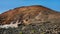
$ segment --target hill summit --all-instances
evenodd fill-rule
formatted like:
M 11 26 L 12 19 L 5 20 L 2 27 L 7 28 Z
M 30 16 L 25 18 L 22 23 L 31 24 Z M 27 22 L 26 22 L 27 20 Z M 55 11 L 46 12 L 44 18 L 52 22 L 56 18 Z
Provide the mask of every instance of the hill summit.
M 1 14 L 0 15 L 0 27 L 4 28 L 5 27 L 19 27 L 17 26 L 22 24 L 23 25 L 28 25 L 34 23 L 34 24 L 47 22 L 51 22 L 55 23 L 56 22 L 60 22 L 60 13 L 46 7 L 39 5 L 35 5 L 31 6 L 24 6 L 15 8 L 11 10 L 9 10 Z

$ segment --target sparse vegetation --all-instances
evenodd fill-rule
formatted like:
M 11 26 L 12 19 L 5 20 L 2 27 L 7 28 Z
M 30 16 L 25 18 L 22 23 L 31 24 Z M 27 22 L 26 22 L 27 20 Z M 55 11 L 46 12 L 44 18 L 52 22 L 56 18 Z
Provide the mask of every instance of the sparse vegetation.
M 12 28 L 4 29 L 0 29 L 0 34 L 59 34 L 60 32 L 60 25 L 59 24 L 51 23 L 43 23 L 39 24 L 31 24 L 26 26 L 22 25 L 17 28 Z M 22 30 L 22 29 L 24 26 L 25 28 Z M 34 25 L 34 26 L 33 27 L 33 25 Z

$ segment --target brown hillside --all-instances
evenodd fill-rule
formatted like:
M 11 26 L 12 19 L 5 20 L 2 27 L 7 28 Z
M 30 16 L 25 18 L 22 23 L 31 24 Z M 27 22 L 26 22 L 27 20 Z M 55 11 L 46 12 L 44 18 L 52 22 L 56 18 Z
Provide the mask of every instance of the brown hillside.
M 14 21 L 19 20 L 19 22 L 21 22 L 25 24 L 29 24 L 33 22 L 36 22 L 41 21 L 38 23 L 42 22 L 55 20 L 59 20 L 60 18 L 60 13 L 56 12 L 55 11 L 45 7 L 40 5 L 36 5 L 32 6 L 25 6 L 16 8 L 5 12 L 0 15 L 0 24 L 9 24 L 13 21 L 16 22 Z

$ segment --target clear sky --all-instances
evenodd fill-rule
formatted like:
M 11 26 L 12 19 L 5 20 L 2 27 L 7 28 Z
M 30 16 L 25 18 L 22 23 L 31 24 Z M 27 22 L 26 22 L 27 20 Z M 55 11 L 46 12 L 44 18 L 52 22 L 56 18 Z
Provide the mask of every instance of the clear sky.
M 42 5 L 46 7 L 50 8 L 57 11 L 60 11 L 60 0 L 0 0 L 0 13 L 4 12 L 10 9 L 12 9 L 18 7 L 24 6 L 35 5 Z

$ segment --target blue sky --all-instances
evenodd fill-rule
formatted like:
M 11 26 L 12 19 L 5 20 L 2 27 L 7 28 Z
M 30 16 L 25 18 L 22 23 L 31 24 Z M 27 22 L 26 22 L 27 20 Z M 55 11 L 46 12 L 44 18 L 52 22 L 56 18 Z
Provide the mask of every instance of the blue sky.
M 18 7 L 24 6 L 35 5 L 42 5 L 46 7 L 50 8 L 57 11 L 60 11 L 60 0 L 0 0 L 0 13 L 2 13 L 10 9 L 12 9 Z

